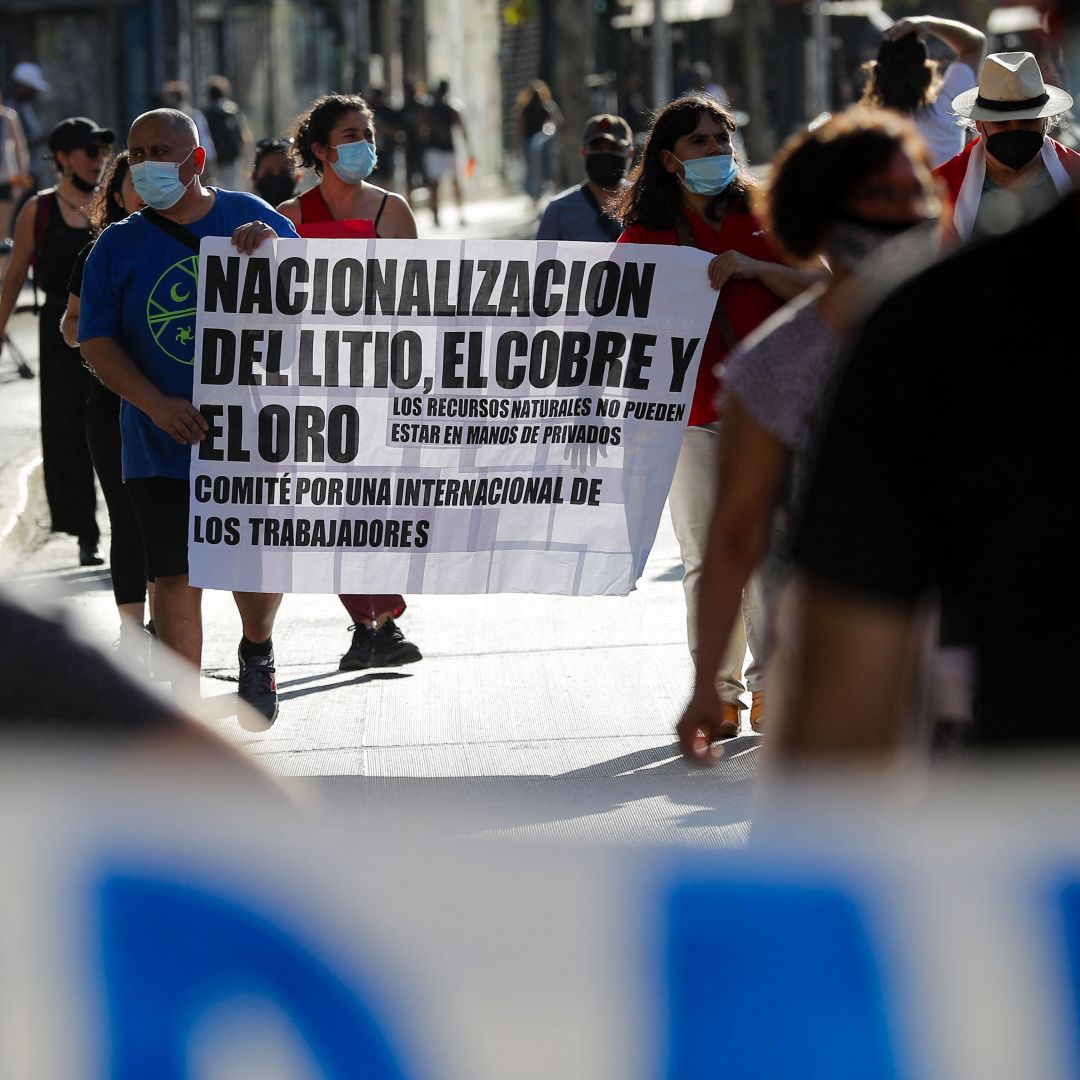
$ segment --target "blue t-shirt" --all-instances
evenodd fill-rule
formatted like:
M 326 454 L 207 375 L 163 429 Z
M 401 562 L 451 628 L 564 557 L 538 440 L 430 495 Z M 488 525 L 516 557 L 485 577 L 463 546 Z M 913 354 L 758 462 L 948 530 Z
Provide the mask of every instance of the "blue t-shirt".
M 166 394 L 192 399 L 193 385 L 198 255 L 137 213 L 105 229 L 95 244 L 84 269 L 78 334 L 80 342 L 104 336 L 117 339 L 145 376 Z M 155 425 L 147 415 L 124 400 L 121 409 L 123 479 L 153 477 L 188 478 L 191 450 Z M 255 220 L 265 221 L 282 237 L 298 237 L 291 222 L 254 194 L 212 189 L 216 196 L 213 207 L 203 218 L 185 225 L 196 237 L 229 237 L 237 227 Z

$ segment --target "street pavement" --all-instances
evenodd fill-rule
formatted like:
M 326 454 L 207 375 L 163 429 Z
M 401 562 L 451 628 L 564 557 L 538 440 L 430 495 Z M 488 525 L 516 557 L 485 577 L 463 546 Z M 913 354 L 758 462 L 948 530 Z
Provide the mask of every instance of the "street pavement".
M 728 743 L 724 762 L 709 770 L 687 767 L 674 746 L 673 725 L 688 694 L 691 677 L 677 546 L 666 513 L 638 589 L 625 599 L 526 595 L 411 596 L 400 626 L 425 654 L 421 663 L 395 669 L 339 673 L 336 664 L 350 642 L 346 613 L 335 596 L 288 595 L 282 605 L 274 636 L 282 713 L 271 731 L 256 735 L 242 731 L 235 719 L 236 650 L 241 632 L 230 595 L 206 593 L 202 719 L 273 773 L 288 778 L 316 798 L 360 808 L 367 816 L 431 813 L 472 835 L 631 843 L 742 845 L 748 838 L 751 790 L 761 739 L 749 733 Z M 37 458 L 36 381 L 20 380 L 7 360 L 0 362 L 0 450 L 0 557 L 4 575 L 41 607 L 54 598 L 87 637 L 109 654 L 118 631 L 107 568 L 78 568 L 75 539 L 47 533 Z M 421 237 L 529 237 L 536 226 L 525 198 L 493 195 L 469 203 L 465 228 L 451 205 L 442 212 L 443 228 L 435 230 L 426 211 L 418 213 Z M 12 330 L 26 349 L 35 341 L 32 316 L 18 315 Z M 49 662 L 50 678 L 63 667 Z

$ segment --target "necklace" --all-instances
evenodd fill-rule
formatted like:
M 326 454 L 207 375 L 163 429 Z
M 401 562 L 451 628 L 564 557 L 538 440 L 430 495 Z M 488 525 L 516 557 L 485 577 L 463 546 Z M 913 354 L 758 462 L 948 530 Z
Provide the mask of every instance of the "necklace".
M 84 220 L 89 221 L 89 216 L 86 210 L 73 202 L 62 194 L 58 186 L 55 190 L 55 194 L 57 198 L 76 214 L 83 218 Z

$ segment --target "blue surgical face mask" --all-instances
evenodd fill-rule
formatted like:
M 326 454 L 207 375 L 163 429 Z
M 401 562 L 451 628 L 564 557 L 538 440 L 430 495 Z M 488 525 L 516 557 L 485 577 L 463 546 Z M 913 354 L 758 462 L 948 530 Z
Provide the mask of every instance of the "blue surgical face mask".
M 733 154 L 721 154 L 681 162 L 685 168 L 682 182 L 687 189 L 694 193 L 707 196 L 719 194 L 729 186 L 737 175 L 737 168 Z
M 357 185 L 371 174 L 377 161 L 377 156 L 374 144 L 366 140 L 340 144 L 335 147 L 337 154 L 337 160 L 330 163 L 333 170 L 344 183 L 351 185 Z
M 179 179 L 179 168 L 193 155 L 193 151 L 179 163 L 146 161 L 131 165 L 130 170 L 133 184 L 137 193 L 147 205 L 157 210 L 167 210 L 176 204 L 183 196 L 197 174 L 185 185 Z

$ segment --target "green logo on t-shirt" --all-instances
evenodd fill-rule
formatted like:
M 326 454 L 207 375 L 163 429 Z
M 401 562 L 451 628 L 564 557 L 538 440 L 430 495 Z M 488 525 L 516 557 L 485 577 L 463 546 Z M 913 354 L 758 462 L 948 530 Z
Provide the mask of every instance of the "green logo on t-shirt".
M 191 255 L 174 264 L 162 274 L 152 289 L 147 302 L 147 317 L 150 330 L 159 347 L 174 361 L 193 366 L 198 275 L 198 255 Z

